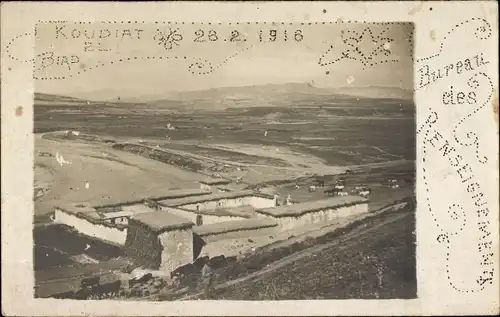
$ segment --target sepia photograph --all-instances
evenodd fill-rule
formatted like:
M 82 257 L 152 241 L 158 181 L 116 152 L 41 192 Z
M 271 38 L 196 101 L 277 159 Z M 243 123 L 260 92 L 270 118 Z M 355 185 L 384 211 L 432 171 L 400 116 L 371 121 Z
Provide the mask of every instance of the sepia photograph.
M 201 1 L 123 2 L 6 2 L 0 6 L 2 214 L 2 316 L 382 316 L 499 315 L 499 308 L 498 81 L 498 3 L 493 1 L 305 1 L 205 2 Z
M 417 297 L 415 216 L 416 204 L 416 179 L 415 105 L 413 97 L 412 23 L 307 25 L 291 24 L 279 28 L 243 25 L 240 31 L 229 26 L 183 25 L 158 30 L 155 25 L 79 24 L 46 23 L 38 25 L 34 102 L 34 182 L 33 263 L 36 298 L 168 301 L 205 299 L 222 300 L 385 299 L 411 299 Z M 134 47 L 149 36 L 153 43 L 134 52 Z M 324 49 L 316 59 L 308 57 L 318 43 Z M 87 59 L 70 51 L 80 42 L 80 54 L 87 53 Z M 46 53 L 44 47 L 54 47 L 65 55 Z M 228 41 L 235 41 L 231 52 L 222 51 Z M 329 43 L 318 41 L 317 37 L 327 33 Z M 188 54 L 194 52 L 202 57 L 192 62 Z M 266 43 L 257 48 L 251 42 Z

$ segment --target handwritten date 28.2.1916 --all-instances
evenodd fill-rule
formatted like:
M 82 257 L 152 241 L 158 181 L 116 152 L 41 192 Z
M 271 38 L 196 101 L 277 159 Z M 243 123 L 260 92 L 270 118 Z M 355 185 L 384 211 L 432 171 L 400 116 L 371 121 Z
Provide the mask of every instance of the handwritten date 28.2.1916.
M 202 43 L 203 42 L 214 42 L 218 41 L 233 42 L 246 42 L 249 35 L 241 32 L 237 30 L 231 30 L 227 36 L 222 35 L 222 33 L 215 30 L 205 30 L 199 29 L 194 32 L 194 42 Z M 271 29 L 269 30 L 261 30 L 257 33 L 257 37 L 259 42 L 272 42 L 285 41 L 283 42 L 292 41 L 301 42 L 304 38 L 302 30 L 285 30 Z

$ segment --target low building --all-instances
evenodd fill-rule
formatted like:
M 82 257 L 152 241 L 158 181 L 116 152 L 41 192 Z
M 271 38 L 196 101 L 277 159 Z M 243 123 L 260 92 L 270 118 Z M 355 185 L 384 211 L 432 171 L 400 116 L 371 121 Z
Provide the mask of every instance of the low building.
M 289 230 L 311 224 L 325 223 L 335 219 L 368 212 L 368 200 L 358 196 L 340 196 L 332 198 L 306 202 L 272 208 L 258 209 L 255 211 L 262 216 L 275 220 L 278 224 L 281 230 Z
M 134 259 L 135 264 L 150 269 L 171 272 L 177 268 L 192 262 L 193 258 L 193 237 L 192 228 L 195 224 L 188 219 L 183 218 L 172 214 L 166 211 L 160 211 L 153 213 L 145 213 L 131 217 L 129 221 L 125 246 L 125 253 L 129 256 Z
M 198 182 L 200 183 L 200 189 L 208 191 L 212 191 L 212 189 L 216 188 L 219 186 L 224 186 L 230 184 L 231 182 L 230 180 L 219 178 L 220 179 L 214 178 L 216 179 L 209 179 Z
M 117 211 L 113 211 L 103 212 L 101 208 L 96 208 L 96 212 L 100 214 L 101 219 L 106 222 L 112 224 L 120 224 L 127 225 L 130 217 L 135 215 L 157 211 L 155 208 L 150 207 L 145 204 L 136 204 L 134 205 L 128 205 L 119 207 Z
M 127 233 L 127 225 L 130 217 L 141 214 L 156 212 L 156 209 L 151 208 L 142 203 L 132 205 L 96 207 L 81 204 L 69 204 L 56 206 L 54 216 L 54 222 L 66 225 L 73 228 L 82 234 L 100 239 L 109 242 L 120 245 L 124 245 Z
M 237 255 L 263 245 L 268 244 L 278 236 L 282 239 L 296 228 L 302 228 L 307 225 L 326 223 L 335 219 L 368 212 L 368 200 L 358 196 L 346 196 L 291 204 L 289 194 L 285 205 L 277 205 L 278 196 L 271 196 L 251 190 L 232 192 L 206 192 L 199 189 L 195 191 L 171 193 L 161 197 L 143 199 L 139 202 L 130 202 L 96 207 L 84 204 L 72 204 L 56 207 L 54 221 L 74 228 L 81 233 L 123 246 L 127 255 L 134 260 L 135 264 L 150 269 L 171 272 L 196 260 L 202 251 L 213 256 L 223 255 L 228 256 Z
M 167 193 L 163 195 L 150 197 L 147 199 L 151 200 L 158 201 L 156 200 L 171 199 L 175 199 L 188 197 L 201 196 L 209 194 L 204 190 L 194 188 L 196 189 L 173 189 L 167 190 Z
M 109 203 L 105 205 L 95 206 L 80 203 L 59 205 L 55 207 L 54 218 L 54 222 L 63 224 L 73 228 L 83 234 L 110 242 L 119 245 L 124 245 L 126 240 L 127 232 L 127 225 L 130 217 L 141 214 L 146 213 L 156 212 L 161 209 L 156 200 L 173 200 L 207 196 L 212 193 L 197 189 L 181 189 L 177 190 L 170 190 L 165 194 L 161 196 L 148 197 L 144 199 L 133 200 L 124 202 L 117 202 Z
M 124 245 L 127 233 L 126 229 L 126 225 L 118 223 L 119 224 L 112 223 L 106 218 L 105 214 L 97 212 L 96 209 L 86 205 L 80 204 L 68 204 L 56 206 L 54 216 L 54 222 L 66 225 L 73 228 L 82 234 L 89 236 L 98 238 L 115 244 Z M 120 218 L 121 216 L 116 217 Z
M 241 220 L 250 218 L 258 216 L 254 207 L 247 205 L 243 205 L 241 206 L 225 208 L 220 208 L 204 210 L 193 210 L 178 208 L 163 207 L 163 210 L 184 218 L 189 219 L 198 226 L 232 221 L 235 220 Z
M 242 206 L 247 205 L 257 208 L 266 208 L 276 206 L 275 198 L 252 190 L 245 190 L 247 191 L 213 193 L 209 195 L 190 197 L 175 199 L 168 199 L 157 201 L 162 206 L 198 211 Z
M 172 189 L 168 190 L 165 194 L 157 196 L 151 196 L 143 198 L 127 201 L 122 201 L 124 200 L 109 202 L 104 204 L 93 206 L 102 210 L 117 211 L 122 210 L 113 208 L 120 208 L 124 206 L 132 205 L 157 201 L 160 200 L 173 199 L 177 199 L 189 197 L 193 197 L 207 195 L 212 193 L 196 188 L 194 189 Z
M 207 255 L 210 257 L 216 257 L 222 255 L 226 257 L 234 256 L 243 253 L 249 249 L 258 246 L 259 237 L 264 236 L 275 235 L 277 224 L 275 220 L 264 218 L 252 218 L 215 223 L 193 227 L 193 240 L 194 260 L 201 254 Z M 268 239 L 264 239 L 264 244 L 268 244 Z

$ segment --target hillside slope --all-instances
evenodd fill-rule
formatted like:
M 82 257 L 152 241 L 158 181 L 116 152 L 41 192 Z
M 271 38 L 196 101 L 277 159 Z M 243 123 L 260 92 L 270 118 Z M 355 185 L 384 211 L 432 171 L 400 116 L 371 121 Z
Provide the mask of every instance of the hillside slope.
M 238 300 L 287 300 L 310 299 L 384 299 L 395 298 L 404 299 L 416 297 L 416 265 L 414 237 L 412 233 L 414 229 L 414 213 L 407 213 L 402 215 L 390 217 L 379 223 L 372 223 L 355 235 L 341 243 L 336 243 L 318 252 L 313 252 L 273 271 L 261 275 L 257 278 L 222 289 L 217 292 L 217 299 Z
M 408 207 L 398 211 L 387 212 L 356 222 L 344 229 L 337 230 L 324 236 L 313 239 L 317 242 L 310 247 L 283 257 L 279 250 L 265 256 L 280 257 L 277 261 L 269 264 L 248 274 L 250 267 L 246 269 L 247 274 L 235 279 L 231 278 L 234 274 L 239 275 L 243 268 L 226 268 L 220 272 L 214 295 L 216 299 L 237 300 L 292 300 L 315 299 L 381 299 L 398 298 L 403 299 L 416 297 L 416 272 L 415 215 L 413 207 Z M 167 296 L 162 299 L 203 299 L 203 295 L 198 293 L 181 297 Z M 254 265 L 262 266 L 259 261 L 264 260 L 256 256 Z

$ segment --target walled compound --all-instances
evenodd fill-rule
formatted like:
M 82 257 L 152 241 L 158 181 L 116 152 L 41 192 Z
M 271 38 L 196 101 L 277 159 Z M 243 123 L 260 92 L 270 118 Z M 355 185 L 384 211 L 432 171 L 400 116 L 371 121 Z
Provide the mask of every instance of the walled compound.
M 128 221 L 132 216 L 144 213 L 153 212 L 157 210 L 156 206 L 151 206 L 151 202 L 156 202 L 157 200 L 185 198 L 189 197 L 198 196 L 209 195 L 210 192 L 198 189 L 189 189 L 187 190 L 172 190 L 165 195 L 158 197 L 150 197 L 145 199 L 97 206 L 91 206 L 85 203 L 63 204 L 55 206 L 54 218 L 54 222 L 64 224 L 75 229 L 82 234 L 101 239 L 114 244 L 124 245 L 127 234 L 127 227 Z
M 312 224 L 323 223 L 351 215 L 364 213 L 368 212 L 368 200 L 358 196 L 337 196 L 333 198 L 311 201 L 295 204 L 280 206 L 273 208 L 268 208 L 257 210 L 258 213 L 265 216 L 266 218 L 275 220 L 278 224 L 281 230 L 288 230 Z
M 339 218 L 368 212 L 368 199 L 356 196 L 340 196 L 282 206 L 278 205 L 278 198 L 252 190 L 232 191 L 228 192 L 208 191 L 204 188 L 191 190 L 173 190 L 161 197 L 150 197 L 142 200 L 103 206 L 91 206 L 84 204 L 61 205 L 56 207 L 54 221 L 72 227 L 82 234 L 98 238 L 123 247 L 127 255 L 137 264 L 143 267 L 158 270 L 172 271 L 184 265 L 191 263 L 201 256 L 232 256 L 269 243 L 278 236 L 282 239 L 286 239 L 296 230 L 306 230 L 307 226 L 332 221 Z

